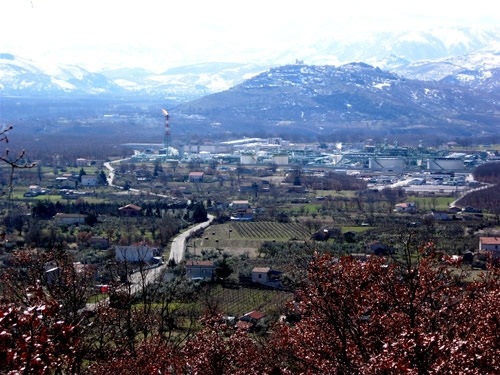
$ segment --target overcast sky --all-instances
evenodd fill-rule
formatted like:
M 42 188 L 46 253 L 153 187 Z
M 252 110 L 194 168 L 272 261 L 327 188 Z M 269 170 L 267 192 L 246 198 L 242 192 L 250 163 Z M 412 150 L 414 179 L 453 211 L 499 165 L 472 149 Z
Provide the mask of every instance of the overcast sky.
M 171 67 L 213 61 L 258 62 L 292 46 L 305 46 L 319 40 L 365 36 L 374 31 L 388 31 L 460 25 L 500 25 L 500 12 L 491 8 L 493 3 L 489 0 L 461 2 L 442 0 L 347 0 L 343 1 L 309 0 L 300 1 L 292 0 L 182 0 L 176 1 L 158 0 L 0 0 L 0 52 L 11 53 L 24 58 L 76 64 L 93 71 L 106 67 L 140 66 L 158 71 Z

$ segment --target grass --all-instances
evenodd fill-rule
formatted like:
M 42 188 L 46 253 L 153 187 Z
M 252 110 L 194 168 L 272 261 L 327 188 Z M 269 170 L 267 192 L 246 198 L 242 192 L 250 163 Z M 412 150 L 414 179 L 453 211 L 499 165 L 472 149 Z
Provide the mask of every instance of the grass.
M 321 208 L 321 205 L 319 204 L 306 204 L 302 207 L 304 207 L 304 211 L 308 212 L 309 214 L 314 213 L 318 213 Z
M 105 300 L 108 298 L 108 294 L 106 293 L 100 293 L 90 296 L 89 298 L 87 302 L 87 303 L 92 304 L 94 304 Z
M 366 226 L 345 226 L 340 229 L 342 229 L 342 233 L 351 232 L 357 233 L 361 233 L 374 229 L 374 227 Z
M 414 201 L 419 209 L 426 209 L 447 210 L 450 204 L 457 198 L 451 197 L 412 197 L 408 199 Z

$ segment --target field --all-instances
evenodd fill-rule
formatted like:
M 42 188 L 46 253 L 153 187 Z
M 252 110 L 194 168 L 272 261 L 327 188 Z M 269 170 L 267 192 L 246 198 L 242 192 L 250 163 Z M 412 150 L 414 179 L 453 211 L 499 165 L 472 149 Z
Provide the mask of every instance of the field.
M 439 210 L 443 210 L 443 211 L 448 209 L 450 203 L 457 199 L 453 197 L 412 197 L 407 199 L 414 201 L 421 211 L 426 209 L 430 210 L 432 209 Z
M 300 224 L 296 223 L 263 222 L 235 222 L 231 224 L 234 234 L 241 238 L 245 238 L 267 240 L 275 240 L 284 241 L 298 239 L 305 239 L 309 237 L 309 233 L 305 227 Z
M 306 227 L 298 223 L 258 222 L 230 222 L 228 223 L 210 226 L 205 232 L 202 237 L 189 241 L 188 247 L 188 251 L 195 254 L 205 249 L 222 249 L 227 252 L 236 255 L 246 254 L 250 256 L 255 256 L 262 243 L 268 241 L 274 241 L 285 242 L 291 240 L 305 240 L 309 238 L 310 234 Z
M 235 289 L 223 288 L 219 285 L 210 290 L 211 297 L 215 299 L 218 306 L 225 314 L 232 316 L 240 316 L 253 310 L 258 310 L 268 315 L 277 313 L 286 303 L 292 299 L 293 295 L 287 292 L 276 290 L 251 289 L 245 288 Z

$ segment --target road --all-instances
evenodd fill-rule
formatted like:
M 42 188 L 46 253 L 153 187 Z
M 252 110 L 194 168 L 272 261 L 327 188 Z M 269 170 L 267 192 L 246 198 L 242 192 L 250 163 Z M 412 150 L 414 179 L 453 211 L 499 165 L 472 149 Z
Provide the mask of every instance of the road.
M 158 266 L 153 266 L 147 269 L 130 274 L 129 279 L 130 283 L 128 285 L 131 294 L 135 294 L 143 290 L 144 287 L 150 284 L 158 282 L 161 279 L 166 280 L 174 277 L 172 272 L 167 271 L 168 264 L 163 264 Z M 177 265 L 183 260 L 186 246 L 186 241 L 193 232 L 199 229 L 208 227 L 216 217 L 212 215 L 208 215 L 208 221 L 189 227 L 189 228 L 175 237 L 172 242 L 169 260 L 174 260 Z M 121 288 L 125 288 L 128 286 L 124 286 Z
M 170 252 L 169 261 L 173 259 L 177 265 L 183 260 L 186 247 L 186 241 L 189 237 L 191 233 L 199 229 L 208 227 L 212 222 L 216 218 L 211 215 L 207 215 L 208 221 L 199 224 L 188 228 L 189 229 L 183 232 L 178 235 L 173 239 Z M 113 182 L 115 174 L 115 170 L 111 164 L 112 163 L 118 163 L 127 159 L 123 159 L 104 163 L 105 168 L 107 168 L 109 172 L 108 175 L 108 186 L 114 186 Z M 166 198 L 167 196 L 159 194 L 154 194 L 155 196 Z M 139 192 L 139 190 L 135 189 L 129 189 L 134 192 Z
M 185 231 L 181 233 L 174 238 L 172 242 L 170 253 L 169 260 L 174 260 L 177 265 L 183 260 L 186 247 L 186 240 L 190 237 L 191 233 L 199 229 L 205 228 L 209 226 L 215 218 L 213 215 L 207 215 L 208 221 L 190 227 Z
M 126 159 L 117 160 L 110 162 L 106 162 L 104 163 L 104 167 L 109 170 L 107 181 L 109 186 L 116 186 L 114 185 L 115 169 L 111 164 L 114 163 L 121 163 L 119 162 L 130 160 L 130 158 L 124 158 Z
M 183 260 L 186 247 L 186 241 L 195 230 L 207 228 L 212 223 L 215 218 L 213 215 L 207 215 L 208 221 L 190 227 L 186 230 L 175 237 L 172 242 L 170 251 L 169 260 L 174 260 L 177 265 Z M 138 292 L 142 287 L 144 285 L 157 281 L 167 268 L 167 264 L 162 264 L 162 265 L 150 268 L 141 272 L 132 273 L 129 278 L 132 294 Z M 114 186 L 115 169 L 111 164 L 120 162 L 129 159 L 123 159 L 110 162 L 105 162 L 104 167 L 108 169 L 108 186 Z M 153 194 L 157 196 L 166 198 L 167 196 L 158 194 Z M 131 191 L 140 192 L 138 189 L 130 189 Z

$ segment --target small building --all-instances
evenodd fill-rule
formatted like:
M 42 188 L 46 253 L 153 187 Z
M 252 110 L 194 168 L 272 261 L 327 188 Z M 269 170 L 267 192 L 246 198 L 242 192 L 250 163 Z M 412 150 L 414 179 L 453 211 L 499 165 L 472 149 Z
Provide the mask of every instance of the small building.
M 118 209 L 121 216 L 125 216 L 129 217 L 134 216 L 139 216 L 141 209 L 141 207 L 133 204 L 128 204 L 119 208 Z
M 83 186 L 93 187 L 98 185 L 98 176 L 96 175 L 82 175 L 81 178 L 80 185 Z
M 249 221 L 253 220 L 253 212 L 250 208 L 249 201 L 247 200 L 233 200 L 229 205 L 230 211 L 231 209 L 230 219 L 236 221 Z
M 89 166 L 90 164 L 90 162 L 85 158 L 77 158 L 76 161 L 76 166 L 78 167 L 82 167 Z
M 492 253 L 495 257 L 500 257 L 500 237 L 480 237 L 479 242 L 479 252 L 483 252 L 487 251 Z
M 258 322 L 262 320 L 265 316 L 265 314 L 259 311 L 254 310 L 245 314 L 240 318 L 236 324 L 236 327 L 241 330 L 250 331 L 254 329 Z
M 266 284 L 268 280 L 268 274 L 272 268 L 268 267 L 256 267 L 252 269 L 252 282 L 257 283 Z
M 138 245 L 118 246 L 115 247 L 115 260 L 118 262 L 129 262 L 136 263 L 134 262 L 152 263 L 153 259 L 159 252 L 158 248 L 149 246 L 145 244 L 136 244 Z
M 241 210 L 245 211 L 250 208 L 249 201 L 247 200 L 234 200 L 229 205 L 232 210 L 240 211 Z
M 274 270 L 270 267 L 256 267 L 252 269 L 252 282 L 260 284 L 271 287 L 280 287 L 281 285 L 280 279 L 282 272 Z
M 194 183 L 199 182 L 203 182 L 204 178 L 204 172 L 190 172 L 188 176 L 189 183 L 190 182 Z
M 415 213 L 416 211 L 416 206 L 414 202 L 406 202 L 404 203 L 400 203 L 395 205 L 395 207 L 394 211 L 397 212 L 404 213 L 402 212 L 409 213 Z
M 185 264 L 186 276 L 191 279 L 201 279 L 212 280 L 215 276 L 215 271 L 216 267 L 214 261 L 187 260 Z
M 82 214 L 73 214 L 61 213 L 57 213 L 54 217 L 54 221 L 59 225 L 83 224 L 85 221 L 86 215 Z

